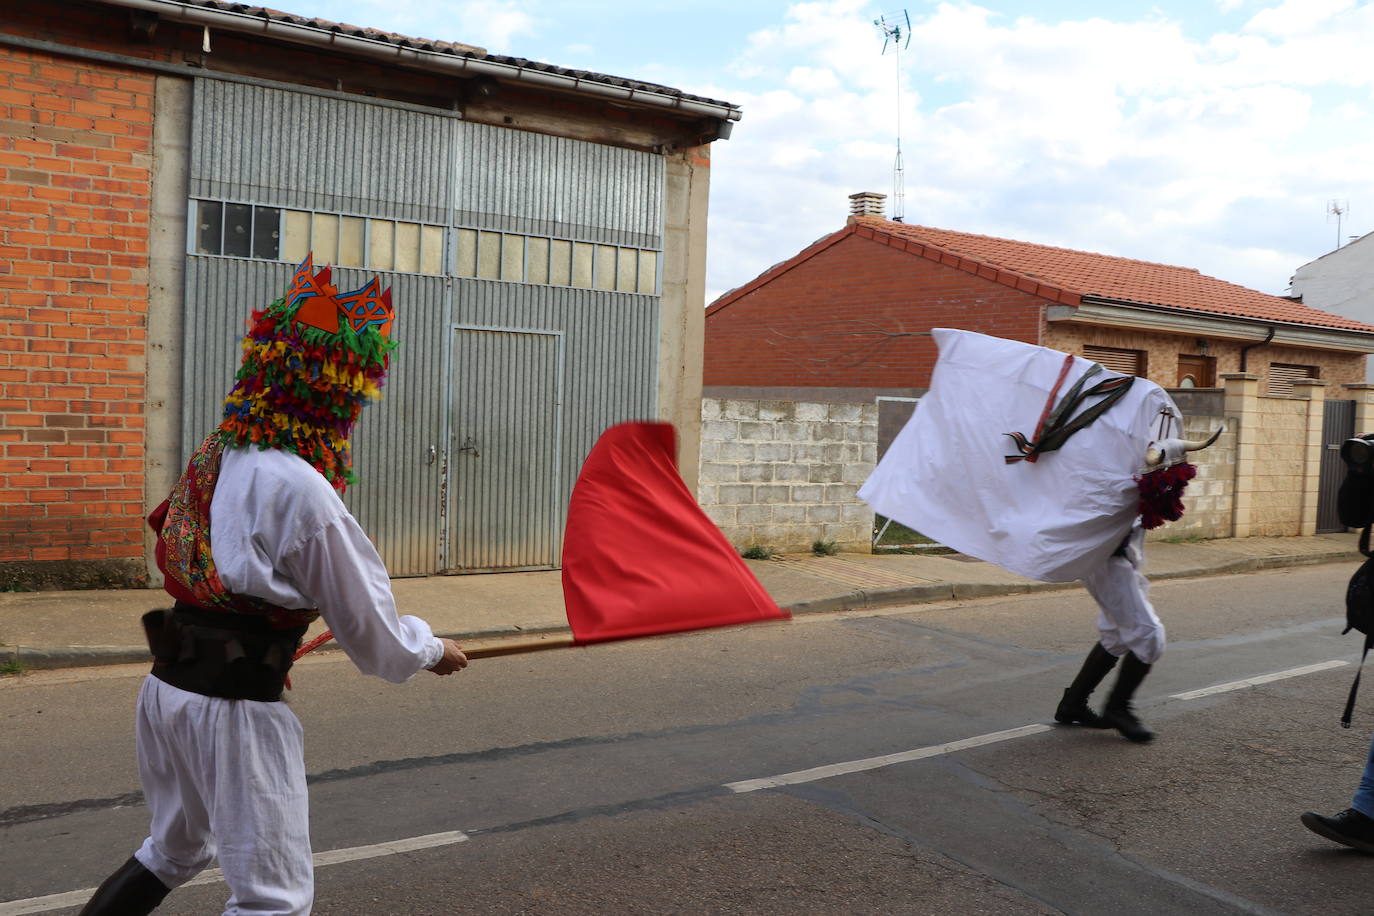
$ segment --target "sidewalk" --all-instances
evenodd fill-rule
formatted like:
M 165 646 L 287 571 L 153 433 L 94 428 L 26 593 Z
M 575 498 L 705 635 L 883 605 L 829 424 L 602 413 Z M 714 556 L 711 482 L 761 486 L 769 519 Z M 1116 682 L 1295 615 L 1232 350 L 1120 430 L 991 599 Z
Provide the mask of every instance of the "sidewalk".
M 794 614 L 840 611 L 1081 587 L 1076 583 L 1043 583 L 1018 577 L 995 566 L 959 555 L 888 555 L 848 554 L 831 557 L 789 555 L 778 559 L 746 561 L 775 601 Z M 147 610 L 171 605 L 162 589 L 0 593 L 0 661 L 16 660 L 26 668 L 56 668 L 143 662 L 149 659 L 138 618 Z M 519 640 L 568 634 L 558 571 L 395 579 L 392 585 L 400 610 L 427 619 L 436 633 L 468 644 L 491 640 Z M 1333 573 L 1332 596 L 1333 615 L 1343 607 L 1345 580 L 1360 559 L 1354 532 L 1306 537 L 1229 539 L 1182 543 L 1152 542 L 1147 545 L 1148 576 L 1153 580 L 1224 574 L 1297 565 L 1340 563 L 1350 567 Z M 318 622 L 307 638 L 324 629 Z

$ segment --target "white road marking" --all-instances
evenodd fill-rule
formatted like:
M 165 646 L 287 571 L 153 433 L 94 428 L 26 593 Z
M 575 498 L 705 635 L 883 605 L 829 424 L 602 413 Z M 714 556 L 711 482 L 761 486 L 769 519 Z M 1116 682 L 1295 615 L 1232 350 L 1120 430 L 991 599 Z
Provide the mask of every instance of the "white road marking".
M 1034 724 L 937 745 L 885 755 L 829 765 L 764 778 L 728 783 L 725 787 L 736 793 L 742 793 L 814 781 L 840 775 L 885 767 L 900 763 L 943 755 L 966 749 L 1018 738 L 1050 730 L 1050 725 Z
M 315 867 L 319 867 L 410 852 L 464 842 L 470 838 L 461 831 L 450 831 L 369 845 L 315 853 L 312 857 Z M 82 905 L 94 894 L 96 887 L 71 892 L 0 903 L 0 916 L 22 916 Z M 187 887 L 214 883 L 224 880 L 219 868 L 207 870 L 182 886 Z
M 1221 684 L 1173 695 L 1172 699 L 1189 700 L 1232 691 L 1348 665 L 1349 661 L 1339 660 L 1330 661 L 1304 666 L 1246 679 Z
M 770 777 L 728 783 L 724 786 L 737 794 L 810 782 L 845 774 L 881 768 L 905 762 L 940 756 L 964 750 L 1050 731 L 1052 726 L 1038 723 L 937 745 L 869 758 L 827 765 Z M 312 858 L 317 867 L 398 854 L 465 842 L 470 838 L 459 830 L 369 845 L 315 853 Z M 1346 660 L 1332 660 L 1172 695 L 1171 699 L 1187 700 L 1204 697 L 1349 665 Z M 94 892 L 95 887 L 82 890 L 0 903 L 0 916 L 25 916 L 84 904 Z M 183 886 L 192 886 L 212 883 L 223 880 L 219 869 L 210 869 Z

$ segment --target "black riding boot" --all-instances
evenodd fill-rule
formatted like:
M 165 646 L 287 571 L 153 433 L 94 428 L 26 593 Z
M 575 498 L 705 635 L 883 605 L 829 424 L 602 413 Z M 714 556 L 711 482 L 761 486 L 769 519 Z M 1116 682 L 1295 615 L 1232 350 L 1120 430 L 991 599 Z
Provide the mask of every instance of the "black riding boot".
M 132 856 L 128 861 L 102 883 L 88 903 L 80 912 L 79 916 L 146 916 L 158 906 L 170 891 L 159 879 Z
M 1131 703 L 1134 693 L 1149 672 L 1152 666 L 1143 662 L 1133 653 L 1128 652 L 1124 658 L 1121 670 L 1111 692 L 1101 718 L 1105 726 L 1117 729 L 1126 738 L 1135 742 L 1149 742 L 1155 734 L 1144 726 L 1134 713 Z
M 1065 691 L 1053 718 L 1061 724 L 1080 724 L 1095 728 L 1107 727 L 1088 705 L 1089 696 L 1116 664 L 1117 659 L 1099 643 L 1093 647 L 1071 685 Z

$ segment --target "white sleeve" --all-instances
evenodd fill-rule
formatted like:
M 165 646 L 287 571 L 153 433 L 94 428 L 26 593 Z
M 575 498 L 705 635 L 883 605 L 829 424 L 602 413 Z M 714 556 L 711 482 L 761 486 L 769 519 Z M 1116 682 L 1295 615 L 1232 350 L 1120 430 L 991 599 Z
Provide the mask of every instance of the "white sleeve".
M 413 616 L 398 616 L 385 565 L 353 516 L 344 513 L 284 555 L 280 561 L 302 592 L 315 602 L 340 645 L 360 671 L 398 684 L 440 660 L 444 649 L 425 621 Z

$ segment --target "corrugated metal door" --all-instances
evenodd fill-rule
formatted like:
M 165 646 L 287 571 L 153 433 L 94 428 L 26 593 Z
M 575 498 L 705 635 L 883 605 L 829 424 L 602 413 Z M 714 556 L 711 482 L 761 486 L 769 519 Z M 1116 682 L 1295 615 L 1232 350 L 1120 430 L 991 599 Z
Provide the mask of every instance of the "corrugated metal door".
M 561 333 L 518 329 L 457 327 L 454 339 L 451 404 L 450 481 L 451 518 L 448 566 L 462 572 L 555 568 L 560 561 L 562 508 L 558 480 L 561 407 L 562 339 Z
M 1346 469 L 1339 455 L 1340 444 L 1354 435 L 1355 402 L 1351 400 L 1325 400 L 1324 405 L 1317 527 L 1317 533 L 1345 531 L 1345 527 L 1340 522 L 1337 510 L 1337 493 L 1346 473 Z

